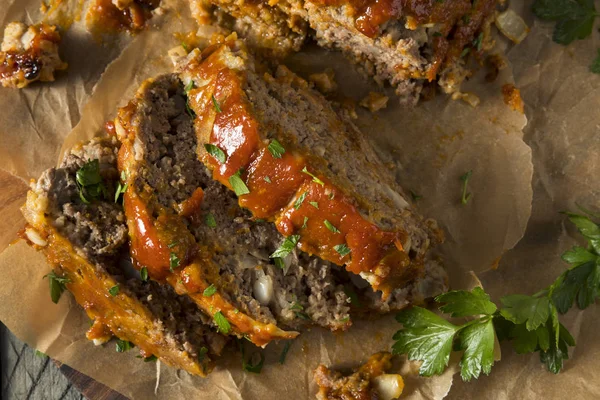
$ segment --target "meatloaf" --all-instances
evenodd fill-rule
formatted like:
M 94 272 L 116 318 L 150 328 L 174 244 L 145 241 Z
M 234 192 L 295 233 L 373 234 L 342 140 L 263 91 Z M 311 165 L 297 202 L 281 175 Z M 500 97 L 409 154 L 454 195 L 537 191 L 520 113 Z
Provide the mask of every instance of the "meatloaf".
M 0 52 L 0 82 L 4 87 L 23 88 L 36 81 L 54 81 L 54 72 L 67 69 L 67 64 L 60 59 L 58 51 L 61 37 L 55 26 L 40 24 L 28 26 L 20 22 L 11 22 L 6 26 Z
M 383 352 L 372 355 L 365 363 L 352 373 L 347 375 L 331 370 L 322 364 L 315 370 L 314 375 L 315 380 L 320 389 L 317 395 L 317 400 L 389 400 L 397 398 L 401 395 L 404 387 L 404 383 L 402 377 L 397 374 L 385 374 L 392 366 L 391 360 L 392 356 L 390 353 Z
M 469 52 L 480 54 L 490 42 L 488 35 L 497 0 L 448 0 L 444 1 L 424 0 L 288 0 L 270 1 L 262 0 L 250 2 L 226 0 L 203 0 L 202 4 L 211 5 L 231 15 L 238 21 L 249 20 L 253 23 L 244 25 L 244 29 L 233 28 L 238 34 L 252 38 L 270 36 L 270 43 L 278 43 L 274 36 L 279 34 L 281 42 L 288 37 L 285 31 L 273 31 L 272 26 L 304 26 L 298 21 L 306 21 L 319 45 L 341 51 L 380 84 L 389 83 L 395 90 L 401 101 L 408 104 L 416 103 L 424 84 L 435 80 L 446 93 L 457 91 L 461 83 L 469 73 L 465 67 L 465 57 Z M 250 45 L 261 47 L 263 43 L 252 39 Z M 263 14 L 269 15 L 273 25 L 266 22 Z M 286 47 L 291 50 L 296 49 L 298 45 Z
M 268 257 L 287 241 L 271 223 L 257 219 L 238 205 L 236 196 L 220 183 L 212 179 L 209 170 L 198 160 L 197 141 L 193 128 L 193 112 L 187 106 L 185 88 L 176 74 L 158 77 L 143 84 L 134 100 L 120 111 L 115 122 L 115 130 L 122 143 L 119 167 L 126 177 L 125 209 L 131 240 L 131 254 L 139 268 L 146 267 L 152 279 L 169 282 L 180 294 L 186 294 L 207 314 L 213 316 L 215 325 L 225 333 L 246 337 L 257 345 L 263 345 L 274 339 L 288 339 L 297 336 L 296 332 L 281 329 L 296 329 L 311 324 L 342 331 L 350 326 L 350 300 L 344 289 L 340 268 L 333 264 L 291 249 L 279 260 Z
M 120 189 L 118 185 L 119 175 L 116 164 L 118 144 L 116 138 L 94 140 L 71 151 L 58 168 L 52 168 L 43 173 L 37 182 L 32 182 L 23 211 L 28 224 L 24 233 L 29 243 L 44 253 L 58 278 L 74 296 L 94 323 L 86 335 L 97 344 L 107 342 L 113 335 L 138 347 L 143 358 L 157 357 L 166 363 L 204 377 L 213 368 L 215 358 L 226 344 L 226 338 L 210 330 L 206 324 L 207 319 L 188 298 L 178 295 L 169 287 L 146 281 L 121 262 L 127 251 L 127 229 L 123 208 L 119 199 Z
M 385 167 L 370 144 L 343 111 L 337 109 L 303 80 L 282 66 L 273 73 L 254 60 L 240 40 L 230 40 L 224 44 L 212 46 L 201 53 L 196 49 L 179 65 L 180 76 L 186 87 L 190 111 L 194 113 L 198 157 L 213 172 L 213 178 L 237 193 L 239 205 L 253 213 L 254 217 L 274 222 L 278 231 L 286 237 L 290 248 L 298 247 L 305 252 L 338 265 L 345 265 L 347 270 L 367 280 L 376 291 L 381 291 L 385 300 L 395 290 L 404 287 L 423 275 L 430 247 L 443 240 L 435 221 L 423 219 L 410 204 L 404 190 L 398 186 L 390 170 Z

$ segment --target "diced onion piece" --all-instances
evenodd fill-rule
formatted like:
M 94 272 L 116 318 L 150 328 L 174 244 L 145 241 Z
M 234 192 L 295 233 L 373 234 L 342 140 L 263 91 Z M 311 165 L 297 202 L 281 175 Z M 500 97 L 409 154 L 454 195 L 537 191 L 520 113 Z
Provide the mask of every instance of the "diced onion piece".
M 47 245 L 47 241 L 35 230 L 31 228 L 27 228 L 25 232 L 28 239 L 33 243 L 39 246 L 43 247 Z
M 505 36 L 515 43 L 517 44 L 524 40 L 530 30 L 529 28 L 523 19 L 511 9 L 508 9 L 503 12 L 496 12 L 495 19 L 495 23 L 497 27 L 502 33 Z
M 99 346 L 103 344 L 108 342 L 111 338 L 111 336 L 105 336 L 107 337 L 96 338 L 92 339 L 93 343 L 95 346 Z
M 404 382 L 402 376 L 397 374 L 384 374 L 373 378 L 372 382 L 375 390 L 376 390 L 378 395 L 378 399 L 383 400 L 390 400 L 398 398 L 402 394 L 404 386 Z
M 273 284 L 272 278 L 264 273 L 261 269 L 257 269 L 256 274 L 256 278 L 253 289 L 254 297 L 258 300 L 261 305 L 268 305 L 272 301 L 274 293 Z

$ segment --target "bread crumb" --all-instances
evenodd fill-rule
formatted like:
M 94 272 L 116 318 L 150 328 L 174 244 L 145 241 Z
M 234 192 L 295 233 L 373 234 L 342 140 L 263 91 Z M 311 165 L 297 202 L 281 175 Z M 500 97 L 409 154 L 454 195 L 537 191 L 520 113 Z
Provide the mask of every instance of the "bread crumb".
M 317 89 L 321 92 L 325 94 L 331 93 L 337 90 L 337 84 L 335 80 L 335 73 L 332 68 L 327 68 L 324 72 L 320 73 L 311 74 L 308 79 L 312 83 L 314 84 Z
M 362 99 L 359 104 L 363 107 L 368 109 L 373 113 L 378 111 L 386 107 L 389 99 L 388 97 L 381 93 L 374 92 L 370 92 L 369 95 Z

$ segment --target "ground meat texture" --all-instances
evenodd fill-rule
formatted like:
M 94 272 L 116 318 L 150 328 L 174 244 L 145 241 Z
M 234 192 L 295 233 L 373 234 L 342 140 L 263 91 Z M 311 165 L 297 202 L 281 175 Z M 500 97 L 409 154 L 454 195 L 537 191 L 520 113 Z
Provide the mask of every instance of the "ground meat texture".
M 277 268 L 269 257 L 285 240 L 272 224 L 254 220 L 248 212 L 238 206 L 236 196 L 220 183 L 212 179 L 210 171 L 198 160 L 196 152 L 197 146 L 190 113 L 187 109 L 183 85 L 174 74 L 157 78 L 144 88 L 133 110 L 129 125 L 138 127 L 136 143 L 145 162 L 138 167 L 135 185 L 140 192 L 149 187 L 162 208 L 174 210 L 200 187 L 202 191 L 202 200 L 197 210 L 183 220 L 201 248 L 210 252 L 213 263 L 218 266 L 218 275 L 212 282 L 223 296 L 240 311 L 263 323 L 274 323 L 294 328 L 311 323 L 334 329 L 344 329 L 350 325 L 349 311 L 350 302 L 335 274 L 339 268 L 321 260 L 294 253 L 285 259 L 286 269 Z
M 0 82 L 4 87 L 23 88 L 35 81 L 54 81 L 54 72 L 67 69 L 67 64 L 60 59 L 58 52 L 61 37 L 55 26 L 51 26 L 43 23 L 29 26 L 19 22 L 11 22 L 6 26 L 0 52 Z
M 93 140 L 70 151 L 58 168 L 52 168 L 44 172 L 38 181 L 33 184 L 23 211 L 29 224 L 25 232 L 35 232 L 36 243 L 47 256 L 59 275 L 69 278 L 67 287 L 95 322 L 86 336 L 98 343 L 106 342 L 114 334 L 124 340 L 132 341 L 141 351 L 144 358 L 155 354 L 167 363 L 204 376 L 212 367 L 211 357 L 220 354 L 227 339 L 208 328 L 208 318 L 200 313 L 186 297 L 177 295 L 172 288 L 152 282 L 144 282 L 133 271 L 127 258 L 127 228 L 121 202 L 113 199 L 119 177 L 117 166 L 118 141 L 114 137 Z M 103 184 L 108 194 L 83 202 L 76 174 L 85 165 L 97 159 Z M 117 294 L 109 294 L 108 288 L 119 287 Z
M 240 1 L 216 0 L 203 0 L 203 4 L 211 4 L 232 15 L 238 22 L 256 16 L 255 8 L 269 14 L 273 26 L 298 26 L 300 21 L 307 23 L 315 40 L 323 47 L 340 50 L 378 83 L 392 86 L 403 104 L 416 104 L 424 85 L 427 81 L 439 80 L 440 86 L 447 94 L 458 90 L 467 73 L 462 52 L 467 48 L 474 53 L 482 54 L 482 34 L 487 34 L 497 0 L 485 0 L 474 2 L 467 0 L 432 1 L 425 0 L 282 0 L 275 2 L 261 1 L 249 3 Z M 285 33 L 269 31 L 259 23 L 251 23 L 236 31 L 243 37 L 255 38 L 265 34 L 273 40 L 273 35 L 279 35 L 280 41 L 287 37 Z M 260 48 L 264 44 L 251 38 L 249 45 Z

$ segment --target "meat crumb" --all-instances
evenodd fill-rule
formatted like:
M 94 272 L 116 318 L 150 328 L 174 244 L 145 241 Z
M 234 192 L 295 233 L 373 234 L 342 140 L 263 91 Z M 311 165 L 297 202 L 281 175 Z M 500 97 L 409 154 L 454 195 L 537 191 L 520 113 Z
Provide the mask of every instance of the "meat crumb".
M 369 109 L 373 113 L 385 108 L 389 99 L 388 97 L 381 93 L 374 92 L 370 92 L 369 95 L 362 99 L 359 104 L 363 107 Z
M 521 113 L 524 114 L 524 104 L 520 94 L 520 90 L 512 84 L 505 84 L 502 88 L 502 92 L 504 97 L 504 101 L 506 105 L 507 105 L 512 109 Z

